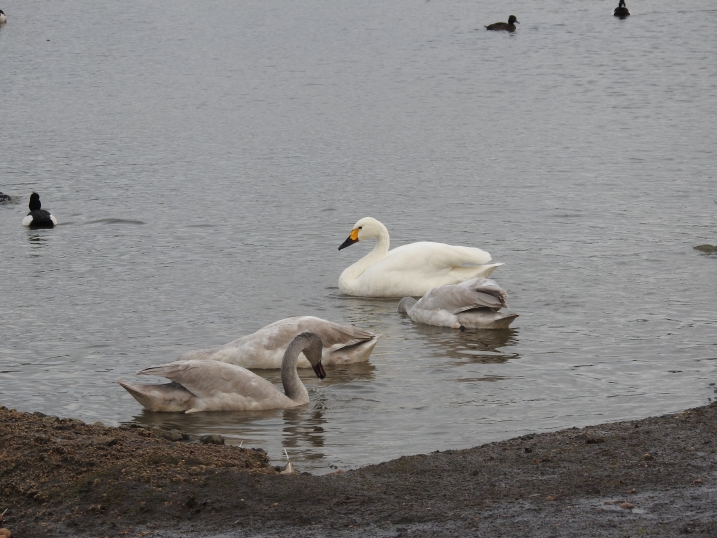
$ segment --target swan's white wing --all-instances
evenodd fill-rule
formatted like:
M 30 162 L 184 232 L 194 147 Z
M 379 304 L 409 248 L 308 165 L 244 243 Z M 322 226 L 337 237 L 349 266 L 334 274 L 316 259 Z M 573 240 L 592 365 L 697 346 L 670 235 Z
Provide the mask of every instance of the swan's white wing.
M 478 308 L 489 308 L 497 310 L 506 306 L 507 294 L 495 281 L 483 278 L 477 278 L 459 284 L 442 286 L 432 289 L 416 303 L 415 308 L 429 311 L 442 310 L 456 314 L 468 310 Z
M 233 400 L 232 396 L 242 397 L 250 402 L 262 402 L 276 399 L 283 400 L 287 397 L 270 382 L 248 370 L 234 365 L 216 361 L 191 360 L 189 361 L 179 361 L 147 368 L 138 372 L 137 375 L 155 375 L 165 377 L 180 384 L 192 393 L 198 398 L 207 402 L 216 402 L 222 399 Z M 210 409 L 220 409 L 215 405 L 209 405 Z M 241 407 L 225 407 L 225 409 L 240 409 Z M 243 407 L 249 410 L 254 407 Z M 225 395 L 231 395 L 228 399 Z
M 394 265 L 404 267 L 407 262 L 420 262 L 435 270 L 445 269 L 453 267 L 482 265 L 492 260 L 491 255 L 487 252 L 475 247 L 455 246 L 442 243 L 428 242 L 418 242 L 401 246 L 389 251 L 387 256 L 382 262 L 388 262 L 389 266 Z
M 421 296 L 437 286 L 457 283 L 473 278 L 490 274 L 498 265 L 480 265 L 491 260 L 490 254 L 477 248 L 455 246 L 429 242 L 420 242 L 399 247 L 389 252 L 386 257 L 367 268 L 358 278 L 359 295 L 370 296 L 400 297 L 405 296 Z

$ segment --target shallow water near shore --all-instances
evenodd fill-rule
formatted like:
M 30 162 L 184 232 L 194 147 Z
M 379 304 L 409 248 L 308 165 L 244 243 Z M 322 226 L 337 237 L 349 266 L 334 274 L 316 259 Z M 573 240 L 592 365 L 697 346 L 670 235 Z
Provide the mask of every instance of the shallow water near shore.
M 528 433 L 660 414 L 706 403 L 717 380 L 717 258 L 692 247 L 717 243 L 714 111 L 717 107 L 717 9 L 705 0 L 678 12 L 667 0 L 630 8 L 634 15 L 622 22 L 611 15 L 614 5 L 516 2 L 511 9 L 521 23 L 515 35 L 483 31 L 482 25 L 508 18 L 489 2 L 248 2 L 240 6 L 220 0 L 199 6 L 189 2 L 30 1 L 3 3 L 9 22 L 0 29 L 2 118 L 0 124 L 0 190 L 20 201 L 0 204 L 0 405 L 112 424 L 139 422 L 198 434 L 220 433 L 233 443 L 263 447 L 278 464 L 285 448 L 299 470 L 321 473 L 418 453 L 465 447 Z M 194 349 L 216 346 L 291 315 L 314 315 L 383 333 L 369 363 L 328 369 L 324 382 L 302 371 L 312 399 L 308 406 L 286 411 L 184 415 L 146 413 L 115 381 Z M 424 240 L 479 246 L 505 264 L 492 275 L 509 292 L 511 309 L 521 314 L 510 331 L 460 332 L 416 325 L 396 312 L 397 301 L 343 297 L 336 286 L 340 272 L 373 247 L 362 243 L 337 252 L 356 220 L 370 214 L 388 226 L 393 246 Z M 33 189 L 62 224 L 52 230 L 30 231 L 20 225 Z M 260 372 L 278 383 L 278 372 Z

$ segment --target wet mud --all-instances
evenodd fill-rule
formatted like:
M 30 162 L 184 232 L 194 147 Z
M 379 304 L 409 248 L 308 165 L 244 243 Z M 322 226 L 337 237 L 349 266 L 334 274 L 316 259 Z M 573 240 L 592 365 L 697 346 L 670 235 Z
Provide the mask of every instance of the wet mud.
M 0 408 L 0 512 L 7 510 L 3 525 L 20 538 L 84 536 L 207 537 L 266 536 L 556 536 L 717 536 L 717 404 L 675 414 L 522 437 L 472 448 L 405 457 L 356 470 L 321 476 L 279 473 L 281 469 L 270 465 L 264 451 L 217 444 L 203 444 L 175 432 L 138 428 L 112 428 Z

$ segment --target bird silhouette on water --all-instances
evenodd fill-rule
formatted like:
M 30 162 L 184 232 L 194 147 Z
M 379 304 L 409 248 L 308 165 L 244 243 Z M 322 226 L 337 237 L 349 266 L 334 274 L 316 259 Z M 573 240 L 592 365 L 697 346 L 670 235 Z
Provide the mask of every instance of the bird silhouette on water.
M 630 15 L 630 13 L 627 7 L 626 8 L 625 0 L 619 0 L 619 5 L 615 8 L 614 12 L 614 16 L 618 17 L 621 19 L 623 19 Z
M 30 213 L 22 220 L 22 225 L 32 228 L 53 228 L 57 223 L 57 219 L 46 210 L 41 209 L 41 204 L 39 194 L 35 193 L 32 193 L 29 204 Z
M 520 23 L 514 15 L 510 15 L 507 23 L 503 22 L 499 22 L 491 24 L 485 27 L 487 30 L 498 31 L 503 31 L 514 32 L 516 29 L 515 23 Z

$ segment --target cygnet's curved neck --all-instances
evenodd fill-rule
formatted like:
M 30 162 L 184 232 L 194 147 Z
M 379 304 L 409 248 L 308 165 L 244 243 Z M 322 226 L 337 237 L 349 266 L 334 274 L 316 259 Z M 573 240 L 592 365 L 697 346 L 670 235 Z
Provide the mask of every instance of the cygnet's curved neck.
M 297 403 L 301 404 L 310 402 L 308 392 L 298 375 L 296 367 L 299 354 L 307 347 L 308 343 L 304 338 L 295 338 L 289 345 L 286 350 L 282 361 L 281 374 L 282 385 L 286 396 Z
M 350 282 L 356 279 L 372 265 L 382 260 L 387 256 L 390 245 L 390 239 L 388 231 L 384 225 L 376 221 L 377 232 L 374 236 L 377 241 L 375 246 L 371 252 L 344 270 L 339 279 L 339 288 L 350 287 Z

